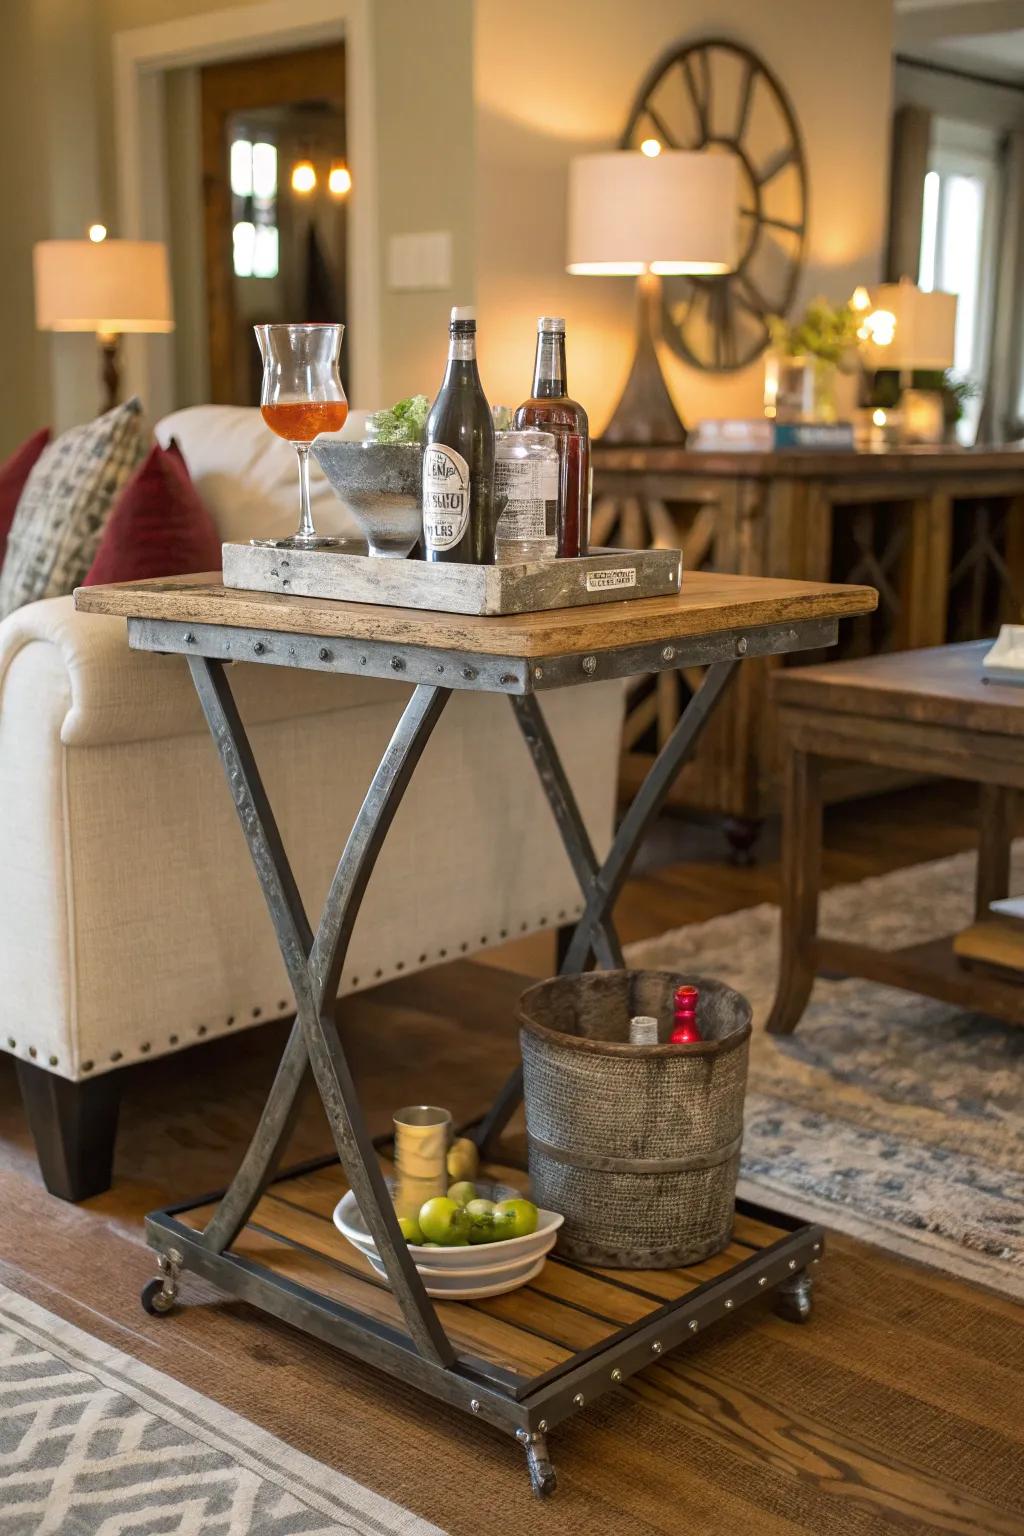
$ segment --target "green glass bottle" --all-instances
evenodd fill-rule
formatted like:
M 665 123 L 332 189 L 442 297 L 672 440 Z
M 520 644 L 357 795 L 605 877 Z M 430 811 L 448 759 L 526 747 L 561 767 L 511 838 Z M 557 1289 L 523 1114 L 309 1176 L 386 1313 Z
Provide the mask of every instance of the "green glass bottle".
M 476 360 L 476 311 L 462 305 L 451 310 L 448 361 L 444 379 L 427 419 L 424 442 L 422 491 L 424 556 L 427 560 L 484 564 L 494 563 L 496 518 L 494 496 L 495 433 L 490 408 L 482 390 Z

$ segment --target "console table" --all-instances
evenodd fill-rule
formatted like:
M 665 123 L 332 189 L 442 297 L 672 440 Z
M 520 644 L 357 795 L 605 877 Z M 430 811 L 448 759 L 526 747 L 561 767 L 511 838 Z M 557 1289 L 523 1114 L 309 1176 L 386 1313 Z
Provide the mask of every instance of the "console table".
M 993 633 L 1004 619 L 1019 620 L 1024 604 L 1024 451 L 1016 449 L 909 448 L 884 452 L 703 453 L 674 448 L 629 448 L 594 445 L 593 544 L 682 546 L 685 570 L 714 569 L 751 575 L 870 583 L 880 592 L 878 611 L 844 627 L 840 655 L 864 655 L 974 639 Z M 737 850 L 751 847 L 760 818 L 780 807 L 779 760 L 768 676 L 787 662 L 775 657 L 743 670 L 729 708 L 715 721 L 669 795 L 669 802 L 722 815 Z M 642 779 L 699 679 L 699 672 L 686 671 L 635 680 L 625 727 L 622 783 L 627 796 Z M 827 801 L 908 782 L 909 776 L 849 765 L 829 771 L 822 789 Z
M 801 1321 L 810 1311 L 809 1267 L 821 1258 L 822 1230 L 739 1202 L 733 1243 L 710 1262 L 677 1270 L 606 1272 L 548 1259 L 549 1284 L 523 1298 L 436 1305 L 428 1297 L 398 1226 L 378 1151 L 368 1134 L 334 1014 L 340 973 L 363 893 L 404 790 L 453 690 L 505 693 L 511 703 L 584 898 L 584 912 L 568 945 L 563 971 L 624 965 L 611 911 L 641 839 L 742 660 L 832 645 L 840 618 L 867 614 L 877 601 L 871 589 L 690 572 L 679 595 L 497 618 L 483 618 L 225 589 L 214 575 L 79 589 L 75 602 L 83 611 L 126 616 L 132 647 L 186 657 L 243 829 L 294 993 L 297 1017 L 256 1131 L 230 1188 L 154 1213 L 145 1222 L 161 1274 L 142 1294 L 148 1311 L 170 1311 L 183 1269 L 196 1271 L 226 1291 L 513 1435 L 524 1448 L 535 1491 L 547 1494 L 555 1484 L 546 1444 L 547 1430 L 712 1322 L 773 1291 L 784 1314 Z M 353 826 L 316 929 L 305 912 L 228 679 L 228 661 L 374 676 L 414 686 Z M 547 689 L 697 666 L 707 670 L 622 821 L 606 858 L 599 864 L 537 699 Z M 337 1159 L 278 1175 L 309 1065 L 332 1132 Z M 386 1286 L 344 1244 L 325 1216 L 347 1185 L 354 1191 L 387 1273 Z M 490 1155 L 523 1094 L 521 1072 L 515 1072 L 475 1131 L 482 1153 Z

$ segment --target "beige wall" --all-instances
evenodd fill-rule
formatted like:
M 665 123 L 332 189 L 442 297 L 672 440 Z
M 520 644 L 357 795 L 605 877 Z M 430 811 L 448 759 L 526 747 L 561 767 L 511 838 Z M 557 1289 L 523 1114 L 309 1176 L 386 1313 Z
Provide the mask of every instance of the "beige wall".
M 822 291 L 837 299 L 878 272 L 883 233 L 890 96 L 890 1 L 718 0 L 643 0 L 626 7 L 618 0 L 519 0 L 373 0 L 370 7 L 379 163 L 381 399 L 390 400 L 419 388 L 431 394 L 441 378 L 448 306 L 476 298 L 480 312 L 483 380 L 492 399 L 515 403 L 528 389 L 536 314 L 556 309 L 569 317 L 571 384 L 600 428 L 622 383 L 630 357 L 633 299 L 628 279 L 569 279 L 563 270 L 566 163 L 576 150 L 615 144 L 640 76 L 671 41 L 711 31 L 728 34 L 758 50 L 778 72 L 793 98 L 806 142 L 810 173 L 810 260 L 800 300 Z M 97 216 L 117 230 L 111 45 L 116 32 L 240 4 L 251 0 L 6 0 L 0 67 L 0 190 L 10 211 L 0 233 L 0 313 L 11 359 L 0 383 L 0 453 L 46 419 L 63 426 L 90 413 L 98 397 L 90 337 L 38 338 L 32 319 L 31 246 L 45 235 L 76 235 Z M 451 290 L 437 293 L 390 293 L 386 281 L 387 240 L 393 234 L 452 229 L 455 255 Z M 669 377 L 688 417 L 756 410 L 761 370 L 722 378 L 689 370 L 671 358 Z
M 569 325 L 570 390 L 589 408 L 594 429 L 602 427 L 625 379 L 632 347 L 633 285 L 627 278 L 570 278 L 564 271 L 566 166 L 572 154 L 616 145 L 636 89 L 647 68 L 674 41 L 709 35 L 726 35 L 756 50 L 779 76 L 790 95 L 805 139 L 810 187 L 809 259 L 798 303 L 821 292 L 833 299 L 846 298 L 857 283 L 877 279 L 884 237 L 890 112 L 891 0 L 773 0 L 643 0 L 627 6 L 619 0 L 521 0 L 513 7 L 496 0 L 477 0 L 475 62 L 477 109 L 477 280 L 483 383 L 491 398 L 514 403 L 528 391 L 537 314 L 564 313 Z M 685 419 L 756 412 L 760 397 L 760 364 L 738 374 L 717 376 L 694 370 L 671 358 L 665 368 Z

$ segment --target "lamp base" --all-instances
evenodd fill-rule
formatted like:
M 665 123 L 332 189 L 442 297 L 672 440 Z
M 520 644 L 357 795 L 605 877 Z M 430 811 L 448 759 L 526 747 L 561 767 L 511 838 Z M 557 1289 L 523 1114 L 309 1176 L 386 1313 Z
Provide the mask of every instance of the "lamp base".
M 120 399 L 120 378 L 119 355 L 120 336 L 116 334 L 98 333 L 97 338 L 101 356 L 101 366 L 100 375 L 103 391 L 101 413 L 105 413 L 116 406 Z
M 629 446 L 685 446 L 688 431 L 679 416 L 667 386 L 658 356 L 656 343 L 660 332 L 661 298 L 661 279 L 653 274 L 645 274 L 637 279 L 637 346 L 631 370 L 621 396 L 608 424 L 598 440 L 602 444 Z

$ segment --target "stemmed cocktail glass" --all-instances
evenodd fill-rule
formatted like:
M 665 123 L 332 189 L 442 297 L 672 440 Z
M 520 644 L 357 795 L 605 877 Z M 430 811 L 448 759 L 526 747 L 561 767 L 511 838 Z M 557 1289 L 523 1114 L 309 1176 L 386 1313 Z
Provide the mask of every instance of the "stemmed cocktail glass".
M 340 540 L 316 534 L 311 514 L 308 459 L 311 442 L 319 433 L 339 431 L 348 416 L 348 405 L 339 371 L 339 357 L 345 327 L 341 324 L 262 324 L 254 327 L 263 362 L 261 412 L 266 424 L 279 436 L 293 443 L 299 460 L 300 520 L 298 531 L 290 537 L 260 542 L 280 547 L 316 548 L 337 545 Z

